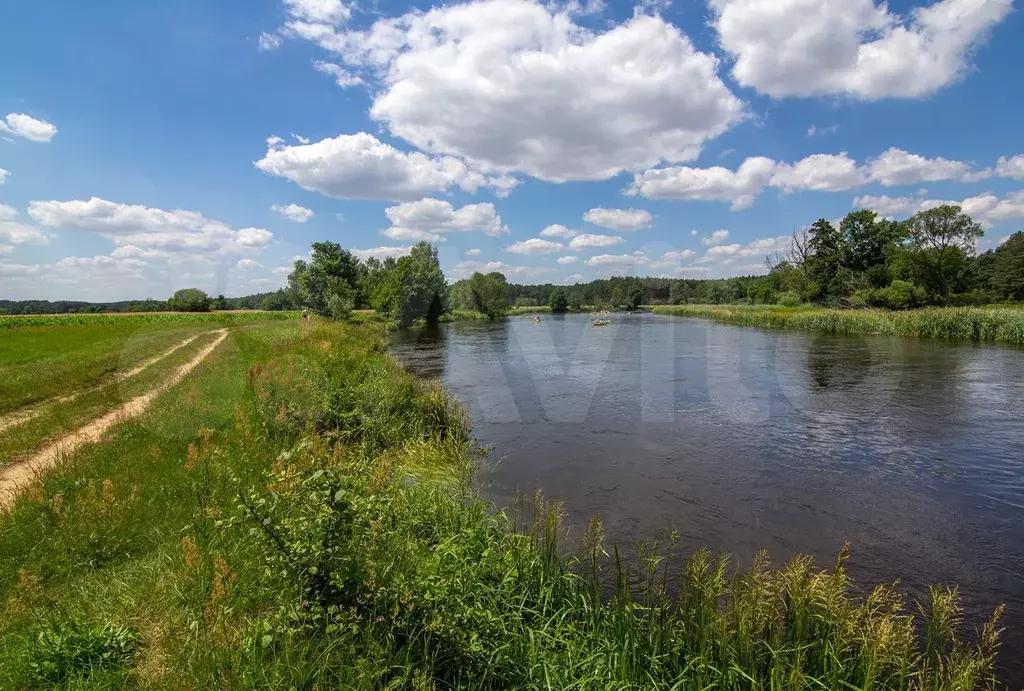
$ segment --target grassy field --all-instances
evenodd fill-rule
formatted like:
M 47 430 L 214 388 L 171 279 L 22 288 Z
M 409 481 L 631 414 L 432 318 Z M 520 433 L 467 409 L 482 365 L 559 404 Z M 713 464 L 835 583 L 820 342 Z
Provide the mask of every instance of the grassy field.
M 497 513 L 470 489 L 477 452 L 470 439 L 464 414 L 442 389 L 410 379 L 385 352 L 383 326 L 290 321 L 239 325 L 202 365 L 139 417 L 116 427 L 106 442 L 85 448 L 23 494 L 0 526 L 0 688 L 594 689 L 990 689 L 997 636 L 994 622 L 971 644 L 961 638 L 955 592 L 936 588 L 918 616 L 892 586 L 861 590 L 848 582 L 841 555 L 834 566 L 819 571 L 804 557 L 778 567 L 761 557 L 740 573 L 705 552 L 683 559 L 667 543 L 640 545 L 627 556 L 603 545 L 599 520 L 576 545 L 561 544 L 560 506 L 538 497 Z M 678 591 L 666 593 L 667 575 L 683 573 Z
M 875 334 L 971 341 L 991 341 L 1024 346 L 1024 307 L 960 307 L 928 308 L 904 311 L 890 311 L 873 309 L 843 310 L 809 307 L 793 307 L 729 305 L 679 305 L 675 306 L 657 306 L 650 308 L 654 313 L 685 317 L 707 318 L 726 323 L 761 327 L 855 334 Z

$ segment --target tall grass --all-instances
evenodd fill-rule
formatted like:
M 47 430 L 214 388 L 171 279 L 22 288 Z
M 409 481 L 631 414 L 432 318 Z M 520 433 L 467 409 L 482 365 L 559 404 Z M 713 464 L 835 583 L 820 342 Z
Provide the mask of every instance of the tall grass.
M 94 447 L 22 498 L 10 516 L 0 518 L 0 592 L 8 604 L 0 618 L 0 684 L 16 689 L 46 682 L 38 673 L 42 661 L 60 659 L 64 686 L 114 688 L 577 689 L 979 689 L 992 687 L 999 612 L 975 638 L 963 638 L 956 591 L 936 587 L 918 612 L 893 586 L 879 586 L 864 595 L 848 581 L 844 554 L 822 571 L 804 557 L 776 566 L 760 554 L 749 569 L 734 569 L 725 557 L 675 555 L 673 537 L 623 553 L 605 545 L 597 518 L 579 544 L 564 544 L 561 505 L 538 496 L 498 512 L 471 489 L 477 455 L 462 410 L 438 387 L 414 381 L 386 355 L 381 325 L 294 324 L 247 326 L 201 372 L 140 419 L 122 426 L 109 445 Z M 76 638 L 88 655 L 53 650 L 54 631 L 100 632 Z M 79 667 L 66 660 L 93 659 L 113 646 L 119 653 L 108 664 Z M 142 644 L 115 648 L 109 631 L 131 640 L 135 631 Z M 182 428 L 204 428 L 186 436 L 173 436 Z
M 822 308 L 786 308 L 758 306 L 680 305 L 676 306 L 657 306 L 652 309 L 654 313 L 674 316 L 707 318 L 726 323 L 773 328 L 857 334 L 875 334 L 934 338 L 969 341 L 992 341 L 1024 346 L 1024 308 L 984 308 L 960 307 L 927 308 L 907 311 L 865 310 L 841 310 Z
M 30 315 L 0 315 L 0 329 L 16 329 L 30 327 L 53 327 L 111 325 L 170 324 L 199 324 L 208 323 L 226 326 L 234 324 L 244 324 L 272 320 L 298 319 L 302 312 L 292 311 L 221 311 L 202 313 L 152 312 L 148 313 L 72 314 Z

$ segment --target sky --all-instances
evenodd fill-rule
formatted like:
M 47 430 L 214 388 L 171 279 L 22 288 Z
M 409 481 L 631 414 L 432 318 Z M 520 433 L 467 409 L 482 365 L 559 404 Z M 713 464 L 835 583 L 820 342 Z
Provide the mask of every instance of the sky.
M 171 2 L 41 0 L 7 4 L 0 20 L 0 299 L 163 299 L 182 286 L 233 296 L 282 288 L 293 263 L 317 240 L 333 240 L 362 257 L 400 255 L 419 239 L 434 242 L 449 280 L 496 269 L 515 282 L 569 284 L 617 274 L 706 278 L 765 272 L 765 257 L 785 248 L 791 233 L 819 218 L 836 219 L 862 206 L 899 219 L 940 203 L 958 203 L 987 228 L 979 249 L 989 249 L 1024 225 L 1024 97 L 1019 70 L 1024 63 L 1024 21 L 1011 0 L 941 0 L 934 2 L 851 0 L 572 0 L 542 4 L 525 0 L 484 0 L 443 5 L 325 0 L 180 0 Z

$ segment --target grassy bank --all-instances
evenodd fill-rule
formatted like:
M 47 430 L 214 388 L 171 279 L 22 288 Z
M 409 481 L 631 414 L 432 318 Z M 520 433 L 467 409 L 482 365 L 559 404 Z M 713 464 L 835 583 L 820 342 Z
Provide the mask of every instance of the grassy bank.
M 86 313 L 78 314 L 25 315 L 0 315 L 0 330 L 39 327 L 96 326 L 104 325 L 119 326 L 132 326 L 156 324 L 172 324 L 176 325 L 203 324 L 226 326 L 278 320 L 298 319 L 302 313 L 297 311 L 277 311 L 240 310 L 236 311 L 220 311 L 200 313 L 173 312 L 121 313 L 97 314 Z
M 469 489 L 475 455 L 464 415 L 442 390 L 410 379 L 386 354 L 382 326 L 286 322 L 241 327 L 189 378 L 137 419 L 121 425 L 108 443 L 89 448 L 22 497 L 10 516 L 0 517 L 0 686 L 85 688 L 606 689 L 760 689 L 775 688 L 988 689 L 997 634 L 991 624 L 976 645 L 961 642 L 955 593 L 937 588 L 916 618 L 894 588 L 879 586 L 863 597 L 848 581 L 842 559 L 823 572 L 801 557 L 779 568 L 760 557 L 749 571 L 733 572 L 726 561 L 703 553 L 683 561 L 668 545 L 644 545 L 606 561 L 597 520 L 579 545 L 559 544 L 561 508 L 538 497 L 506 512 L 496 512 Z M 683 574 L 677 591 L 666 593 L 667 575 Z
M 767 306 L 679 305 L 675 306 L 658 306 L 651 308 L 654 313 L 685 317 L 707 318 L 726 323 L 761 327 L 854 334 L 876 334 L 972 341 L 991 341 L 1024 346 L 1024 308 L 981 308 L 959 307 L 929 308 L 904 311 L 890 311 L 873 309 L 851 310 L 805 307 L 790 308 Z

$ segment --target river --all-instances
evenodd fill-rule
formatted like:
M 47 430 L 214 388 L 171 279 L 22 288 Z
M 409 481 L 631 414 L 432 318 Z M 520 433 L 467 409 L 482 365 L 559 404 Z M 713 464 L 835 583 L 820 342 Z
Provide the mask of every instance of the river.
M 563 499 L 575 535 L 591 515 L 600 513 L 609 539 L 624 545 L 665 536 L 670 525 L 679 531 L 684 553 L 704 546 L 734 555 L 745 564 L 759 548 L 779 562 L 805 552 L 827 565 L 846 541 L 851 544 L 850 575 L 862 586 L 899 579 L 908 595 L 920 596 L 928 584 L 960 584 L 967 621 L 982 623 L 999 602 L 1007 605 L 1001 665 L 1016 686 L 1024 682 L 1024 375 L 1024 350 L 992 345 L 953 344 L 930 340 L 763 330 L 643 313 L 610 315 L 611 324 L 594 328 L 588 315 L 516 317 L 500 323 L 457 323 L 394 336 L 392 352 L 415 375 L 442 380 L 469 410 L 475 438 L 494 449 L 486 476 L 493 501 L 507 506 L 517 489 Z

